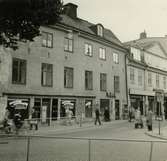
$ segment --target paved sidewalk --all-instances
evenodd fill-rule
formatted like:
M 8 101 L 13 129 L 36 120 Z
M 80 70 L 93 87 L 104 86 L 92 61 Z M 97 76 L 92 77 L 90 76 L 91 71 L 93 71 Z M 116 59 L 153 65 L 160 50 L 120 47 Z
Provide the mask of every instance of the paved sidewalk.
M 145 132 L 145 134 L 151 137 L 157 138 L 160 139 L 167 140 L 167 122 L 166 121 L 162 121 L 164 122 L 161 122 L 161 124 L 165 124 L 165 126 L 163 126 L 161 125 L 159 130 L 159 127 L 153 128 L 153 131 L 148 132 L 150 131 Z
M 125 122 L 129 122 L 126 120 L 113 120 L 115 121 L 107 122 L 102 122 L 102 125 L 94 125 L 94 124 L 93 120 L 92 122 L 87 122 L 82 124 L 82 125 L 74 123 L 71 125 L 64 125 L 56 124 L 49 126 L 39 126 L 39 129 L 37 130 L 29 130 L 22 132 L 22 133 L 26 135 L 26 134 L 31 135 L 54 135 L 66 133 L 72 132 L 85 130 L 88 129 L 92 129 L 101 128 L 105 126 L 108 126 L 113 124 L 117 124 Z

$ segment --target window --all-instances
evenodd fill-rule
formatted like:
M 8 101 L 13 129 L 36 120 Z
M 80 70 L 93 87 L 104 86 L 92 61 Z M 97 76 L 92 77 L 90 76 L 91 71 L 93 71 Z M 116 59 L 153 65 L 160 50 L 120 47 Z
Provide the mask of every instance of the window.
M 92 90 L 93 88 L 93 72 L 91 71 L 85 71 L 85 89 L 88 90 Z
M 105 60 L 106 58 L 106 52 L 104 48 L 99 48 L 99 58 Z
M 85 55 L 92 56 L 92 45 L 90 44 L 85 43 Z
M 116 92 L 120 92 L 120 77 L 118 76 L 114 76 L 114 91 Z
M 73 39 L 67 38 L 65 38 L 64 47 L 65 52 L 66 51 L 73 52 Z
M 41 77 L 42 75 L 41 82 L 42 86 L 52 86 L 53 84 L 53 65 L 51 64 L 42 63 L 42 72 Z
M 138 85 L 141 86 L 142 86 L 142 71 L 139 70 L 138 73 Z
M 73 88 L 73 68 L 65 67 L 64 70 L 64 87 L 67 88 Z
M 103 73 L 100 73 L 100 90 L 102 91 L 106 91 L 107 89 L 107 74 Z
M 148 72 L 148 86 L 152 86 L 152 73 L 150 72 Z
M 156 87 L 159 88 L 159 76 L 160 75 L 156 74 Z
M 101 25 L 97 25 L 97 35 L 102 37 L 103 35 L 103 27 Z
M 134 68 L 130 68 L 130 78 L 131 84 L 134 84 L 135 83 L 134 78 Z
M 163 80 L 164 89 L 166 89 L 166 77 L 164 75 Z
M 52 33 L 42 32 L 42 46 L 52 48 L 53 46 L 53 34 Z
M 141 51 L 140 50 L 135 48 L 131 48 L 131 52 L 133 56 L 133 59 L 140 61 L 141 61 Z
M 118 64 L 119 62 L 119 55 L 117 53 L 113 53 L 113 59 L 114 63 Z
M 12 83 L 21 84 L 26 84 L 26 60 L 19 59 L 15 58 L 13 58 L 12 71 Z

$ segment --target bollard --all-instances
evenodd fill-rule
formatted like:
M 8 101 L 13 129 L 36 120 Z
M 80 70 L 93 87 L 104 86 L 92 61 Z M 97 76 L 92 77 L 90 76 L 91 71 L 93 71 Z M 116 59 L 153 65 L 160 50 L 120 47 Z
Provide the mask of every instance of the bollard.
M 152 161 L 152 156 L 153 146 L 153 142 L 151 142 L 150 153 L 149 161 Z
M 27 154 L 26 161 L 29 161 L 29 157 L 30 149 L 30 136 L 28 136 L 27 141 Z
M 89 144 L 88 147 L 89 145 L 88 150 L 89 150 L 88 155 L 88 161 L 91 161 L 91 140 L 89 138 L 88 143 Z

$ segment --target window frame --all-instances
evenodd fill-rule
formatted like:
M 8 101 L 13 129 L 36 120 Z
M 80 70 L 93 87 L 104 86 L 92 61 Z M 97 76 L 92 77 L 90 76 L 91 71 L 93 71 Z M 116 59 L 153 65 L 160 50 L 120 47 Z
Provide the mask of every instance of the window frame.
M 107 74 L 105 73 L 100 73 L 100 91 L 107 91 Z M 104 78 L 105 78 L 105 79 L 104 80 Z
M 106 49 L 102 47 L 99 47 L 99 58 L 100 60 L 104 60 L 105 62 L 106 58 Z M 102 50 L 102 54 L 101 52 Z M 101 58 L 101 56 L 102 56 L 102 57 Z M 103 58 L 103 56 L 104 56 L 104 57 Z
M 160 86 L 160 78 L 159 74 L 156 74 L 156 88 L 159 88 Z
M 104 33 L 104 29 L 102 25 L 98 24 L 97 27 L 97 35 L 101 37 L 103 37 Z
M 142 58 L 142 54 L 140 49 L 132 47 L 131 50 L 132 55 L 134 60 L 139 61 L 141 62 Z
M 120 76 L 116 75 L 114 75 L 114 92 L 119 93 L 120 93 Z M 117 78 L 119 79 L 116 79 Z M 116 80 L 117 80 L 117 81 L 116 82 Z M 116 89 L 116 87 L 117 87 L 117 88 Z
M 88 56 L 92 57 L 93 55 L 93 45 L 89 43 L 85 43 L 84 46 L 84 53 L 87 57 Z M 89 52 L 85 52 L 87 51 L 86 45 L 88 48 L 91 46 L 91 52 L 87 53 Z M 89 53 L 90 53 L 90 54 L 89 55 Z
M 85 70 L 85 90 L 93 90 L 93 71 L 91 71 Z M 89 75 L 90 76 L 91 74 L 91 78 L 87 76 Z M 91 82 L 89 85 L 90 80 Z M 88 80 L 88 84 L 87 82 Z M 88 72 L 88 75 L 87 74 Z M 90 84 L 91 84 L 91 85 L 90 86 Z M 87 85 L 88 85 L 88 86 L 87 87 Z M 89 87 L 90 87 L 90 88 L 89 89 Z
M 130 82 L 131 84 L 135 84 L 135 72 L 134 68 L 130 68 Z M 132 72 L 133 70 L 133 74 Z M 131 79 L 132 78 L 134 79 Z
M 43 47 L 49 48 L 53 48 L 53 33 L 48 32 L 44 31 L 42 31 L 42 48 Z M 44 41 L 43 37 L 44 35 L 43 34 L 46 34 L 46 38 L 47 36 L 46 40 L 46 44 L 43 43 L 43 39 Z M 48 41 L 49 39 L 48 38 L 50 34 L 51 38 L 51 46 L 48 45 Z
M 74 47 L 74 43 L 73 38 L 65 37 L 64 40 L 64 51 L 67 52 L 73 53 Z M 72 50 L 70 50 L 70 45 L 69 45 L 71 40 L 72 44 L 71 47 L 72 45 Z M 65 48 L 66 44 L 65 43 L 66 39 L 68 43 L 67 44 L 67 49 Z
M 143 85 L 143 78 L 142 71 L 140 70 L 138 70 L 138 85 L 141 86 Z
M 26 85 L 27 73 L 27 60 L 18 58 L 13 58 L 12 61 L 12 84 L 15 84 Z M 23 62 L 24 64 L 25 76 L 23 84 L 21 81 L 18 81 L 20 78 L 19 78 L 21 74 L 20 75 L 21 71 L 21 70 L 20 63 Z M 15 81 L 14 78 L 14 74 L 15 76 L 14 71 L 14 61 L 17 61 L 19 64 L 17 67 L 18 69 L 17 70 L 18 74 L 17 77 L 17 81 Z
M 43 63 L 41 63 L 41 86 L 46 87 L 53 87 L 53 64 Z M 48 71 L 49 70 L 45 71 L 46 73 L 46 81 L 45 79 L 46 83 L 46 84 L 44 84 L 43 79 L 43 72 L 44 74 L 43 67 L 44 69 L 43 65 L 45 65 L 47 69 L 48 69 L 48 66 L 52 67 L 51 68 L 51 72 L 49 72 L 51 75 L 51 84 L 47 84 L 48 73 Z
M 151 88 L 152 84 L 152 73 L 150 72 L 148 72 L 148 86 L 150 86 Z
M 114 52 L 113 55 L 113 61 L 115 64 L 119 64 L 119 54 Z
M 65 66 L 64 69 L 64 88 L 74 88 L 74 68 Z M 71 79 L 72 77 L 72 80 L 69 80 L 73 83 L 69 86 L 69 84 L 67 84 L 67 78 L 66 80 L 67 77 L 66 72 L 68 69 L 68 73 L 71 69 L 72 73 L 70 73 L 70 77 L 72 75 Z

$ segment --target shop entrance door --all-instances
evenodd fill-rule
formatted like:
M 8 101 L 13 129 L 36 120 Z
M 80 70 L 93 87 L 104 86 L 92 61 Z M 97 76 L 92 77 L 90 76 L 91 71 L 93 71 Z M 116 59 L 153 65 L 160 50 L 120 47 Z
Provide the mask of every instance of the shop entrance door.
M 109 99 L 100 99 L 100 111 L 103 115 L 104 113 L 105 108 L 108 108 L 109 111 Z
M 119 120 L 120 118 L 120 105 L 119 100 L 115 100 L 115 120 Z
M 58 99 L 53 99 L 52 102 L 52 120 L 57 120 L 58 114 Z
M 42 123 L 48 123 L 49 126 L 50 124 L 50 101 L 52 101 L 48 98 L 44 98 L 43 100 L 42 98 Z
M 143 107 L 143 101 L 139 100 L 139 105 L 140 109 L 139 109 L 141 113 L 142 116 L 144 114 Z

